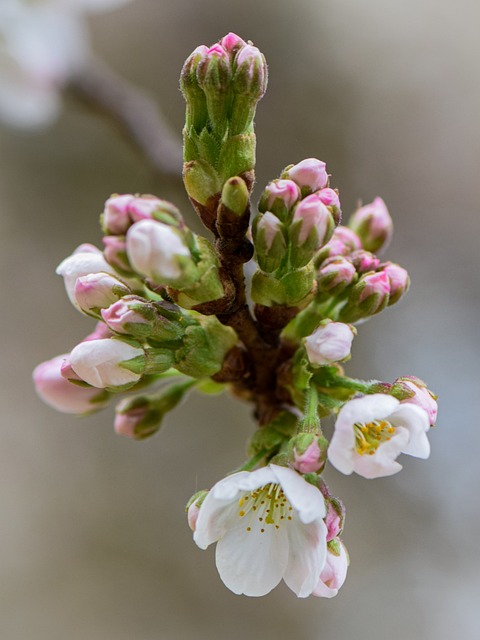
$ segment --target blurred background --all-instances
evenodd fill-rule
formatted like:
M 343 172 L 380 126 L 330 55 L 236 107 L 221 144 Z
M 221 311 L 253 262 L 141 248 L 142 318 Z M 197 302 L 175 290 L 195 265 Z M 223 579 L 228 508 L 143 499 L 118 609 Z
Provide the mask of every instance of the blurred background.
M 178 203 L 191 223 L 193 216 L 178 181 L 157 176 L 108 124 L 67 99 L 59 120 L 50 128 L 33 135 L 0 128 L 0 256 L 3 276 L 0 483 L 0 636 L 6 640 L 133 640 L 240 640 L 244 638 L 315 640 L 324 638 L 381 640 L 479 638 L 480 565 L 479 458 L 480 270 L 478 256 L 480 184 L 480 76 L 479 3 L 474 0 L 364 0 L 255 0 L 232 4 L 219 0 L 135 0 L 122 9 L 90 19 L 94 51 L 124 77 L 151 92 L 179 136 L 185 111 L 177 80 L 184 58 L 199 44 L 212 44 L 230 30 L 254 42 L 266 55 L 270 71 L 270 87 L 257 112 L 257 198 L 262 186 L 288 164 L 313 155 L 326 161 L 347 216 L 360 197 L 366 203 L 381 194 L 394 218 L 395 236 L 387 257 L 408 268 L 413 283 L 407 299 L 359 328 L 348 373 L 388 381 L 407 373 L 424 378 L 439 396 L 440 420 L 430 435 L 432 454 L 428 462 L 404 457 L 402 473 L 376 482 L 328 471 L 329 488 L 347 505 L 345 541 L 352 558 L 348 578 L 337 598 L 298 600 L 283 584 L 261 600 L 232 595 L 222 584 L 215 569 L 213 547 L 203 553 L 193 544 L 183 507 L 194 490 L 207 488 L 242 461 L 244 443 L 254 427 L 247 407 L 230 398 L 194 397 L 168 417 L 160 435 L 140 443 L 114 436 L 111 410 L 81 420 L 56 413 L 35 397 L 30 372 L 37 363 L 70 349 L 90 331 L 91 323 L 72 308 L 54 268 L 81 242 L 101 243 L 98 214 L 111 192 L 150 192 Z

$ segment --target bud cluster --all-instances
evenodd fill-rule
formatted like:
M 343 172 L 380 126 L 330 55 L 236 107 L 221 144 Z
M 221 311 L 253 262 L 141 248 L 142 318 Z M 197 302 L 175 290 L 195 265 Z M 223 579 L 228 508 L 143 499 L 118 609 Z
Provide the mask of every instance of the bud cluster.
M 201 549 L 217 541 L 217 565 L 223 581 L 234 592 L 255 596 L 267 594 L 282 578 L 298 596 L 334 597 L 345 580 L 349 559 L 342 538 L 346 510 L 325 484 L 322 473 L 329 463 L 342 473 L 372 478 L 391 475 L 401 470 L 400 453 L 426 459 L 431 451 L 427 435 L 437 418 L 436 396 L 415 376 L 402 376 L 392 383 L 359 380 L 346 375 L 342 364 L 350 359 L 357 324 L 396 303 L 409 288 L 409 276 L 403 267 L 376 257 L 392 239 L 392 220 L 381 197 L 357 209 L 343 227 L 338 192 L 330 186 L 325 163 L 312 157 L 287 167 L 263 190 L 252 225 L 250 219 L 255 147 L 253 119 L 257 103 L 266 90 L 267 72 L 263 55 L 251 44 L 230 33 L 212 47 L 199 46 L 185 62 L 180 84 L 187 103 L 184 182 L 195 210 L 213 237 L 213 242 L 191 231 L 175 205 L 151 195 L 114 195 L 107 200 L 101 217 L 104 251 L 84 243 L 58 266 L 70 301 L 81 312 L 97 321 L 94 330 L 69 352 L 38 365 L 33 374 L 37 391 L 47 404 L 63 412 L 81 415 L 103 408 L 120 393 L 134 391 L 116 405 L 115 432 L 137 441 L 157 433 L 164 419 L 194 388 L 210 395 L 228 387 L 234 395 L 252 403 L 259 426 L 248 442 L 246 463 L 208 490 L 197 492 L 187 505 L 188 522 Z M 330 440 L 322 431 L 322 419 L 329 416 L 335 421 Z M 245 284 L 244 265 L 254 257 L 250 290 Z

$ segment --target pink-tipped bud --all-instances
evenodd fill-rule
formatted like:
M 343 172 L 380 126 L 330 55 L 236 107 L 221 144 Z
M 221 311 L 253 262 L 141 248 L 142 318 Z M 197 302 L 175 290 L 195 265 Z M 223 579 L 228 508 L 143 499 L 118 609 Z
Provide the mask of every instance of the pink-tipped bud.
M 355 267 L 350 260 L 342 256 L 335 256 L 324 261 L 318 271 L 317 278 L 318 290 L 321 292 L 328 292 L 335 296 L 353 283 L 357 277 L 357 273 Z
M 334 229 L 334 221 L 330 211 L 315 194 L 305 198 L 296 206 L 292 223 L 301 222 L 301 226 L 298 235 L 298 241 L 300 245 L 305 243 L 310 235 L 313 243 L 313 249 L 317 250 L 325 244 L 330 238 Z
M 430 425 L 434 426 L 436 422 L 438 409 L 437 401 L 437 396 L 429 390 L 426 384 L 419 378 L 412 376 L 404 376 L 397 379 L 394 384 L 399 384 L 411 391 L 414 395 L 400 402 L 417 405 L 427 413 Z
M 265 237 L 265 245 L 267 250 L 271 249 L 274 241 L 278 233 L 282 233 L 283 226 L 280 220 L 271 212 L 266 212 L 263 216 L 259 217 L 259 220 L 256 226 L 256 234 L 263 232 Z
M 326 562 L 321 572 L 319 580 L 312 594 L 313 596 L 331 598 L 335 596 L 344 583 L 346 578 L 349 562 L 348 553 L 343 543 L 340 539 L 337 538 L 329 543 Z
M 352 216 L 349 221 L 349 227 L 357 233 L 361 240 L 363 248 L 368 251 L 375 252 L 386 249 L 390 241 L 393 234 L 393 222 L 383 199 L 377 196 L 371 203 L 358 209 Z
M 149 325 L 148 320 L 138 311 L 133 308 L 129 300 L 122 299 L 116 302 L 106 309 L 102 309 L 101 314 L 104 321 L 110 330 L 120 334 L 131 335 L 136 335 L 135 328 L 139 325 Z M 136 303 L 136 298 L 132 300 Z
M 108 403 L 109 395 L 95 388 L 77 385 L 71 382 L 62 375 L 62 369 L 65 360 L 69 359 L 69 354 L 63 354 L 41 364 L 36 367 L 33 373 L 33 380 L 37 393 L 45 403 L 57 410 L 64 413 L 82 415 L 104 408 Z
M 145 363 L 145 355 L 143 349 L 135 347 L 125 342 L 115 339 L 99 339 L 80 343 L 72 351 L 70 357 L 71 366 L 80 379 L 97 388 L 111 388 L 131 386 L 140 380 L 142 374 L 126 367 L 132 360 L 140 365 L 134 369 L 142 369 L 142 363 Z
M 103 339 L 112 337 L 112 333 L 108 327 L 102 322 L 98 322 L 95 327 L 94 331 L 87 335 L 83 340 L 83 342 L 94 340 Z
M 209 492 L 202 490 L 193 495 L 190 499 L 186 507 L 187 517 L 188 523 L 191 530 L 195 532 L 197 521 L 201 506 Z
M 281 177 L 287 177 L 295 182 L 301 188 L 313 192 L 323 189 L 328 186 L 328 175 L 326 171 L 326 163 L 315 158 L 308 158 L 293 166 L 286 169 L 285 174 Z
M 56 273 L 63 276 L 66 292 L 73 305 L 79 308 L 75 298 L 75 286 L 78 278 L 89 274 L 102 272 L 112 274 L 114 274 L 114 270 L 106 261 L 103 256 L 102 252 L 92 245 L 81 245 L 72 255 L 63 260 L 57 268 Z
M 327 542 L 331 541 L 340 534 L 343 528 L 344 514 L 344 507 L 337 501 L 327 500 L 327 513 L 325 519 L 325 523 L 327 527 Z
M 327 206 L 335 207 L 340 210 L 341 208 L 338 193 L 336 190 L 329 188 L 324 188 L 316 193 L 317 197 Z
M 231 55 L 235 55 L 240 48 L 246 46 L 246 42 L 240 37 L 234 33 L 230 32 L 220 40 L 220 45 Z
M 363 250 L 357 250 L 349 255 L 349 259 L 355 267 L 357 273 L 361 274 L 366 273 L 370 271 L 376 271 L 381 261 L 373 254 L 367 251 Z
M 361 243 L 356 233 L 347 227 L 339 225 L 335 228 L 332 236 L 328 243 L 322 248 L 318 258 L 319 262 L 321 262 L 329 257 L 342 256 L 348 256 L 355 251 L 361 249 Z
M 196 69 L 197 79 L 200 86 L 207 92 L 212 90 L 219 91 L 226 91 L 231 78 L 231 67 L 230 58 L 228 53 L 219 42 L 206 50 Z
M 391 262 L 387 262 L 380 265 L 380 270 L 387 274 L 390 286 L 390 292 L 389 305 L 396 303 L 408 290 L 410 283 L 410 279 L 407 271 L 399 265 Z
M 114 422 L 114 429 L 116 433 L 133 439 L 138 439 L 139 424 L 144 420 L 148 412 L 148 408 L 144 407 L 137 407 L 139 408 L 132 409 L 124 413 L 117 413 Z
M 388 276 L 386 272 L 378 272 L 371 274 L 367 274 L 360 279 L 357 285 L 360 291 L 359 298 L 359 302 L 372 301 L 375 297 L 375 310 L 370 311 L 374 314 L 379 307 L 384 307 L 389 298 L 390 290 L 390 284 Z
M 293 448 L 293 466 L 300 474 L 313 473 L 317 473 L 325 466 L 326 453 L 326 449 L 319 446 L 319 441 L 318 437 L 312 434 L 301 434 L 295 438 L 296 442 Z M 302 437 L 305 439 L 309 438 L 309 443 L 305 441 L 304 446 L 298 442 Z
M 258 215 L 253 224 L 252 229 L 253 241 L 256 254 L 256 259 L 261 269 L 269 273 L 278 269 L 284 260 L 287 247 L 285 236 L 285 229 L 283 224 L 280 219 L 270 212 L 265 212 L 267 213 Z
M 111 197 L 105 202 L 105 206 L 103 214 L 103 225 L 105 230 L 108 234 L 117 235 L 125 234 L 128 229 L 131 225 L 131 221 L 129 209 L 129 205 L 135 197 L 129 194 L 125 195 L 115 195 Z
M 354 336 L 356 332 L 354 328 L 347 324 L 327 320 L 322 322 L 312 334 L 305 339 L 305 347 L 308 359 L 311 364 L 321 366 L 343 361 L 350 357 L 351 347 Z
M 233 85 L 236 92 L 249 97 L 256 101 L 260 100 L 263 96 L 266 90 L 268 77 L 266 61 L 264 56 L 257 47 L 247 44 L 239 50 L 235 58 L 235 62 L 236 68 L 233 81 Z
M 102 241 L 105 247 L 103 254 L 107 263 L 121 274 L 130 275 L 134 273 L 128 259 L 126 248 L 126 241 L 124 236 L 111 235 L 113 236 L 104 236 Z
M 267 186 L 261 197 L 259 204 L 259 211 L 264 212 L 268 211 L 272 212 L 282 220 L 286 219 L 293 206 L 297 203 L 301 196 L 300 190 L 296 183 L 290 180 L 280 180 L 271 181 Z
M 127 254 L 130 262 L 136 272 L 160 282 L 171 283 L 182 276 L 182 268 L 179 261 L 182 257 L 191 259 L 190 251 L 181 238 L 170 226 L 151 220 L 144 220 L 134 224 L 127 233 Z
M 100 310 L 108 307 L 122 297 L 131 293 L 130 289 L 126 287 L 122 281 L 107 273 L 93 273 L 78 278 L 75 285 L 74 292 L 76 304 L 82 311 L 88 315 L 99 316 Z

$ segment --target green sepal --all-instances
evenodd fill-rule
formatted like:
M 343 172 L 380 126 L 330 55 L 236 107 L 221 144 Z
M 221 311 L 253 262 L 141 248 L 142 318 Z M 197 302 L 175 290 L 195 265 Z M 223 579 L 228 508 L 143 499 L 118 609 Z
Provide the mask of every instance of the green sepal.
M 287 411 L 283 411 L 278 415 L 268 424 L 259 428 L 251 437 L 247 446 L 247 455 L 253 456 L 264 451 L 271 455 L 276 454 L 279 450 L 282 444 L 287 442 L 295 432 L 297 422 L 297 418 L 294 414 Z
M 281 278 L 281 282 L 285 293 L 285 303 L 289 306 L 297 306 L 305 304 L 308 300 L 309 295 L 313 295 L 314 277 L 315 272 L 313 263 L 309 263 L 305 267 L 290 272 Z
M 251 289 L 251 293 L 253 301 L 264 306 L 283 305 L 287 303 L 287 297 L 284 286 L 281 281 L 262 271 L 258 270 L 253 274 Z
M 222 183 L 218 174 L 212 166 L 204 160 L 201 159 L 187 162 L 184 166 L 183 178 L 186 190 L 190 197 L 201 204 L 206 205 L 209 199 L 214 195 L 220 192 Z

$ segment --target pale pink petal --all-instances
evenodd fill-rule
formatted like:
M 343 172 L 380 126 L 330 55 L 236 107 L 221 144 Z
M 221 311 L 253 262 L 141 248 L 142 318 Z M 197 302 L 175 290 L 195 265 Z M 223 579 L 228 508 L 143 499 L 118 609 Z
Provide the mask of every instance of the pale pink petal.
M 289 562 L 284 576 L 284 580 L 288 587 L 300 598 L 309 597 L 317 584 L 319 576 L 325 563 L 327 553 L 326 538 L 327 530 L 324 521 L 320 519 L 314 521 L 307 525 L 303 524 L 295 515 L 288 529 L 289 547 Z

